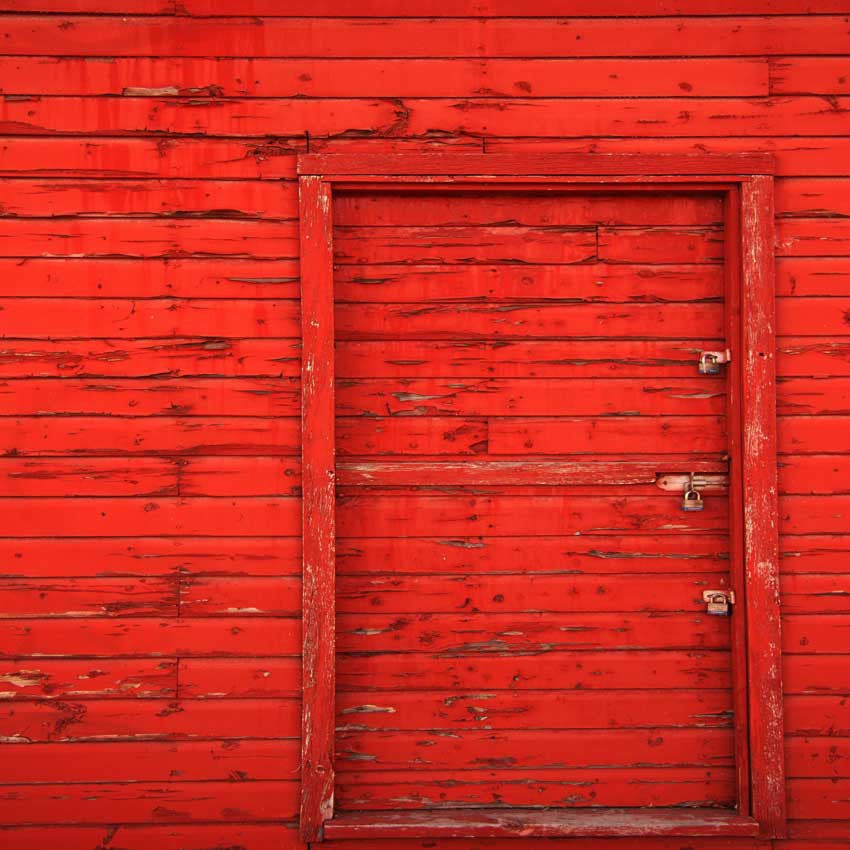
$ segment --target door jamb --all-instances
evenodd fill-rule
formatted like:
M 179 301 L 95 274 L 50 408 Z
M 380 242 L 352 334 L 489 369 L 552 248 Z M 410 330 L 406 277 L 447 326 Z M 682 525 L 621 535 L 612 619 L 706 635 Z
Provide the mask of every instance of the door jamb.
M 587 813 L 553 815 L 547 823 L 529 814 L 522 835 L 758 835 L 764 839 L 785 835 L 785 803 L 778 563 L 774 330 L 773 209 L 773 158 L 768 155 L 484 155 L 478 154 L 320 155 L 305 155 L 298 159 L 302 287 L 303 685 L 300 829 L 304 841 L 333 837 L 517 835 L 519 813 L 506 809 L 501 827 L 485 816 L 477 823 L 472 809 L 447 827 L 445 812 L 430 813 L 434 819 L 386 817 L 382 823 L 334 819 L 335 643 L 335 531 L 334 372 L 332 202 L 334 189 L 400 188 L 427 191 L 436 188 L 564 190 L 568 189 L 721 191 L 725 194 L 728 334 L 733 356 L 729 377 L 730 448 L 732 455 L 730 510 L 736 518 L 732 540 L 732 577 L 741 576 L 735 621 L 736 715 L 747 713 L 742 732 L 735 735 L 739 793 L 737 815 L 697 825 L 686 809 L 655 810 L 652 825 L 600 817 L 595 827 Z

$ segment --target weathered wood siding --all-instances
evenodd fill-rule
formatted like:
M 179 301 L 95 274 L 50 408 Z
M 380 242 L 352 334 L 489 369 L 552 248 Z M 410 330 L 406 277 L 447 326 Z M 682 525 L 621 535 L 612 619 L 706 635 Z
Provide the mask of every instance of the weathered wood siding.
M 850 2 L 838 0 L 576 0 L 568 20 L 555 0 L 178 0 L 4 0 L 0 44 L 0 371 L 0 512 L 0 740 L 0 844 L 11 849 L 297 848 L 300 604 L 298 209 L 294 156 L 305 151 L 686 152 L 772 151 L 777 157 L 777 278 L 780 464 L 788 789 L 791 837 L 776 850 L 835 850 L 850 840 L 850 231 Z M 538 850 L 543 841 L 440 842 L 439 850 Z M 710 840 L 626 841 L 630 850 L 712 847 Z M 341 420 L 337 441 L 359 439 Z M 423 847 L 416 842 L 388 842 L 394 850 Z M 612 850 L 623 842 L 595 841 L 591 846 Z

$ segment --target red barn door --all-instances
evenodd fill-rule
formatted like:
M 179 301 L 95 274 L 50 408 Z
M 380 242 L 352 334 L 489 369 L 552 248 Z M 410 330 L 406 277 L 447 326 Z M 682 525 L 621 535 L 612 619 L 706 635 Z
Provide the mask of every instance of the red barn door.
M 337 503 L 337 653 L 336 812 L 474 808 L 675 807 L 733 808 L 737 802 L 732 635 L 735 618 L 708 615 L 702 592 L 731 587 L 726 373 L 699 375 L 700 351 L 725 351 L 723 202 L 720 194 L 608 189 L 603 191 L 381 191 L 342 193 L 334 197 Z M 689 473 L 712 484 L 701 489 L 704 510 L 683 511 L 681 484 Z

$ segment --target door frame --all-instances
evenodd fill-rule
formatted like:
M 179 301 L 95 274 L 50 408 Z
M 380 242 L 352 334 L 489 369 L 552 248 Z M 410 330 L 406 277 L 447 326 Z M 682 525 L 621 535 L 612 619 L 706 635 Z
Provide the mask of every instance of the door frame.
M 302 329 L 303 650 L 300 832 L 303 840 L 394 837 L 719 836 L 783 837 L 786 828 L 779 593 L 775 386 L 773 157 L 761 154 L 714 155 L 484 154 L 314 154 L 298 158 Z M 338 472 L 334 448 L 334 382 L 333 193 L 339 190 L 383 190 L 520 189 L 538 190 L 723 192 L 725 217 L 727 340 L 733 356 L 727 372 L 730 449 L 730 579 L 737 598 L 732 647 L 735 712 L 735 752 L 738 790 L 737 809 L 570 809 L 560 810 L 468 809 L 334 815 L 335 661 L 335 484 Z

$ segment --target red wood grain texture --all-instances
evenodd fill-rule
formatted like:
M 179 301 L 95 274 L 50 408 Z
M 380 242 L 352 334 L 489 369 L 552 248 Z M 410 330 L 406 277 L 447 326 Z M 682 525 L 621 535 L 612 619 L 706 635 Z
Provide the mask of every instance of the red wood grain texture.
M 605 381 L 551 378 L 543 380 L 529 378 L 468 380 L 454 378 L 449 381 L 407 378 L 389 380 L 375 379 L 351 379 L 341 383 L 336 393 L 338 414 L 348 416 L 440 415 L 453 414 L 464 416 L 581 416 L 607 414 L 660 416 L 673 415 L 715 416 L 723 413 L 725 401 L 722 383 L 698 377 L 693 379 L 666 378 L 660 381 L 609 378 Z
M 341 156 L 361 188 L 334 198 L 342 262 L 335 271 L 337 391 L 352 407 L 333 422 L 345 535 L 335 541 L 342 624 L 337 717 L 345 800 L 487 800 L 624 794 L 658 801 L 672 783 L 627 784 L 672 768 L 686 804 L 702 789 L 740 802 L 747 772 L 739 737 L 732 776 L 733 684 L 743 665 L 728 649 L 744 628 L 783 650 L 788 840 L 731 835 L 754 827 L 683 806 L 601 822 L 601 811 L 511 815 L 445 811 L 435 838 L 410 809 L 403 821 L 346 812 L 329 850 L 538 850 L 566 833 L 574 850 L 786 850 L 837 850 L 848 842 L 848 480 L 850 277 L 847 3 L 840 0 L 576 0 L 409 0 L 6 0 L 0 20 L 0 500 L 0 744 L 4 775 L 0 845 L 14 849 L 305 850 L 298 830 L 301 607 L 301 280 L 298 169 L 327 175 L 329 155 Z M 716 379 L 698 380 L 693 357 L 734 337 L 727 272 L 736 260 L 732 209 L 720 209 L 731 176 L 775 173 L 778 554 L 769 567 L 782 622 L 781 636 L 736 613 L 726 624 L 696 604 L 700 582 L 736 581 L 736 490 L 706 491 L 706 516 L 685 517 L 649 477 L 699 468 L 735 471 L 735 397 L 693 398 Z M 454 184 L 476 172 L 515 180 L 519 154 L 540 182 L 504 193 L 466 188 L 461 202 L 392 185 L 400 169 L 427 174 L 437 157 Z M 710 191 L 635 190 L 637 170 L 716 176 Z M 558 168 L 621 180 L 616 195 L 585 187 L 567 197 L 544 183 Z M 618 465 L 629 458 L 642 469 L 635 483 L 616 485 Z M 774 648 L 748 671 L 777 670 Z M 745 754 L 781 763 L 755 740 Z M 575 837 L 615 827 L 629 838 Z M 595 464 L 606 483 L 578 483 Z M 384 172 L 387 183 L 367 191 L 364 178 Z
M 371 340 L 337 342 L 337 374 L 339 378 L 431 377 L 436 374 L 460 378 L 550 378 L 557 377 L 582 378 L 653 376 L 691 378 L 693 374 L 693 359 L 702 349 L 703 340 L 619 340 L 590 340 L 500 340 L 496 342 L 481 341 Z M 49 363 L 67 364 L 70 373 L 78 362 L 83 369 L 91 368 L 81 354 L 78 359 L 69 351 L 53 353 L 39 341 L 36 351 L 22 347 L 21 355 L 8 345 L 4 347 L 8 360 L 7 369 L 13 372 L 21 361 L 38 360 L 38 352 L 44 352 L 45 369 L 50 369 Z M 820 351 L 828 363 L 831 350 L 815 343 L 799 353 L 808 356 L 796 361 L 800 374 L 806 369 L 805 360 L 817 358 Z M 266 347 L 259 342 L 254 348 L 262 352 Z M 227 359 L 232 352 L 226 349 L 221 356 Z M 191 342 L 180 347 L 184 354 Z M 163 356 L 168 357 L 171 353 L 166 346 Z
M 10 702 L 0 705 L 0 732 L 5 744 L 14 745 L 36 742 L 125 741 L 164 741 L 208 739 L 239 740 L 250 738 L 274 739 L 298 737 L 300 705 L 297 699 L 235 699 L 193 700 L 116 698 L 107 700 L 41 700 Z M 240 722 L 234 726 L 233 715 L 238 714 Z M 67 822 L 75 822 L 72 816 Z
M 35 512 L 27 499 L 0 499 L 0 504 L 9 525 L 8 538 L 23 538 L 37 536 L 72 537 L 121 536 L 214 536 L 218 534 L 251 537 L 297 536 L 300 532 L 299 514 L 300 508 L 299 500 L 293 497 L 275 498 L 218 499 L 198 498 L 181 499 L 169 497 L 155 499 L 132 497 L 123 498 L 87 497 L 68 499 L 61 497 L 44 497 L 39 500 L 40 512 Z
M 123 459 L 101 458 L 84 460 L 3 458 L 0 462 L 0 496 L 17 496 L 21 497 L 79 495 L 102 496 L 175 496 L 178 489 L 178 466 L 175 461 L 164 459 Z
M 230 416 L 171 416 L 139 417 L 117 415 L 109 411 L 100 415 L 51 416 L 37 415 L 0 418 L 0 441 L 3 455 L 70 456 L 106 456 L 125 457 L 129 455 L 187 456 L 198 455 L 296 455 L 300 450 L 300 426 L 296 417 Z M 39 414 L 32 405 L 29 412 Z
M 334 260 L 341 264 L 378 264 L 403 262 L 411 264 L 470 262 L 500 262 L 519 256 L 527 263 L 577 263 L 596 259 L 597 234 L 591 229 L 489 227 L 477 226 L 452 228 L 384 227 L 366 230 L 335 227 L 334 246 Z
M 41 658 L 84 657 L 90 658 L 120 656 L 135 657 L 178 656 L 183 659 L 203 656 L 237 658 L 297 656 L 300 648 L 300 618 L 264 618 L 253 614 L 239 615 L 229 612 L 223 617 L 188 618 L 147 616 L 110 617 L 71 615 L 64 616 L 28 618 L 24 615 L 0 620 L 3 655 L 18 660 L 30 656 Z
M 186 698 L 211 699 L 238 698 L 294 698 L 299 696 L 301 691 L 300 665 L 298 658 L 259 658 L 255 659 L 188 659 L 181 662 L 179 673 L 182 696 Z
M 410 17 L 433 16 L 456 17 L 513 15 L 516 11 L 511 0 L 465 0 L 461 3 L 444 0 L 417 0 L 399 9 L 392 0 L 323 0 L 319 3 L 292 2 L 283 7 L 269 0 L 252 0 L 246 3 L 203 0 L 188 0 L 178 9 L 157 0 L 15 0 L 9 0 L 9 11 L 26 12 L 59 12 L 204 16 L 212 13 L 280 16 L 285 17 L 309 14 L 324 17 L 344 14 L 356 17 Z M 687 2 L 668 0 L 661 2 L 633 2 L 629 0 L 606 0 L 602 4 L 584 1 L 573 4 L 571 12 L 579 17 L 602 15 L 617 17 L 672 15 L 737 14 L 746 15 L 769 14 L 803 14 L 818 11 L 822 14 L 844 11 L 843 4 L 837 0 L 825 0 L 816 6 L 809 0 L 749 0 L 745 3 L 737 3 L 730 0 Z M 532 17 L 548 17 L 562 12 L 560 4 L 551 0 L 536 0 L 523 8 L 523 14 Z
M 51 220 L 0 218 L 0 255 L 17 257 L 78 255 L 101 256 L 116 255 L 146 257 L 220 253 L 225 256 L 250 256 L 276 258 L 290 258 L 298 256 L 293 224 L 289 222 L 220 220 L 202 221 L 190 219 L 120 219 L 92 220 L 85 218 L 63 220 L 60 224 Z
M 299 375 L 300 353 L 298 340 L 177 337 L 165 340 L 161 338 L 32 340 L 4 340 L 0 349 L 0 373 L 5 377 L 51 377 L 73 375 L 92 377 L 110 377 L 197 376 L 214 374 L 224 377 L 252 376 L 275 377 Z
M 122 742 L 66 744 L 35 744 L 25 747 L 9 748 L 4 761 L 7 771 L 4 777 L 14 783 L 29 783 L 49 780 L 50 775 L 46 768 L 50 760 L 56 760 L 83 782 L 164 781 L 169 780 L 169 758 L 176 756 L 185 767 L 184 780 L 190 781 L 227 780 L 235 771 L 244 776 L 242 780 L 284 780 L 289 766 L 298 758 L 296 741 L 269 741 L 245 740 L 232 745 L 221 742 L 180 742 L 172 744 L 160 742 Z
M 559 649 L 626 649 L 637 646 L 652 650 L 729 649 L 728 623 L 719 623 L 717 619 L 686 608 L 686 613 L 672 613 L 660 610 L 647 613 L 573 613 L 568 616 L 552 616 L 550 611 L 528 614 L 477 613 L 423 614 L 405 616 L 376 614 L 340 617 L 339 643 L 340 653 L 444 652 L 460 655 L 486 653 L 546 652 Z
M 461 282 L 466 296 L 481 299 L 498 297 L 501 302 L 527 298 L 531 292 L 542 301 L 556 299 L 566 289 L 589 302 L 694 301 L 722 297 L 722 267 L 713 264 L 683 265 L 668 264 L 662 265 L 608 264 L 593 262 L 556 266 L 541 264 L 518 266 L 477 264 L 460 267 L 448 264 L 424 266 L 339 266 L 335 275 L 335 291 L 338 302 L 421 302 L 424 294 L 432 301 L 458 301 L 457 290 Z
M 301 540 L 297 537 L 275 537 L 271 539 L 213 536 L 184 539 L 180 537 L 110 537 L 0 539 L 0 552 L 4 565 L 2 576 L 8 578 L 148 576 L 239 575 L 296 575 L 300 573 Z M 666 551 L 662 541 L 659 551 Z
M 338 527 L 340 535 L 356 537 L 381 536 L 430 536 L 437 533 L 462 536 L 492 534 L 496 536 L 598 534 L 665 531 L 673 525 L 684 534 L 726 530 L 729 525 L 725 499 L 716 499 L 702 511 L 689 516 L 682 514 L 681 499 L 631 496 L 620 491 L 609 496 L 586 496 L 567 510 L 568 497 L 552 495 L 531 497 L 502 494 L 494 496 L 447 495 L 359 495 L 344 499 L 339 506 Z M 200 509 L 207 502 L 195 499 L 192 504 Z M 258 506 L 258 521 L 263 513 Z M 126 522 L 135 522 L 131 515 Z
M 41 698 L 48 699 L 76 699 L 123 697 L 131 696 L 136 699 L 177 697 L 177 666 L 172 661 L 111 659 L 93 662 L 89 660 L 51 660 L 30 660 L 22 663 L 11 661 L 0 662 L 0 699 L 9 700 Z
M 587 228 L 592 225 L 621 226 L 704 226 L 708 223 L 720 223 L 724 219 L 721 195 L 686 195 L 660 192 L 647 195 L 566 194 L 553 192 L 551 187 L 541 186 L 539 194 L 524 192 L 521 204 L 511 192 L 465 192 L 461 204 L 447 206 L 440 195 L 417 192 L 414 185 L 392 192 L 342 193 L 334 203 L 334 223 L 336 227 L 387 227 L 436 226 L 457 228 L 472 225 L 489 226 L 568 227 Z
M 300 387 L 296 378 L 223 381 L 217 378 L 202 377 L 192 381 L 163 379 L 64 379 L 59 383 L 54 379 L 0 382 L 0 394 L 4 399 L 7 415 L 49 415 L 53 414 L 156 416 L 192 415 L 227 417 L 238 406 L 243 415 L 265 418 L 276 416 L 297 417 L 300 405 Z
M 539 304 L 529 300 L 522 304 L 468 303 L 447 307 L 442 304 L 404 305 L 386 304 L 340 305 L 337 309 L 337 331 L 342 340 L 373 339 L 432 339 L 451 338 L 464 329 L 468 338 L 496 339 L 561 337 L 570 334 L 587 337 L 618 333 L 624 337 L 644 338 L 646 334 L 640 328 L 646 323 L 662 325 L 672 339 L 689 339 L 698 331 L 708 340 L 722 337 L 722 305 L 714 303 L 694 305 L 685 303 L 631 304 L 614 310 L 609 306 L 564 301 Z
M 122 179 L 167 178 L 268 179 L 295 178 L 297 153 L 306 151 L 306 138 L 289 138 L 272 142 L 245 142 L 224 138 L 186 138 L 178 142 L 172 139 L 138 138 L 115 139 L 101 134 L 97 138 L 86 139 L 56 136 L 29 138 L 6 135 L 0 139 L 0 150 L 3 154 L 0 171 L 4 176 L 17 178 L 21 176 Z
M 758 581 L 748 585 L 747 623 L 749 648 L 749 674 L 759 684 L 751 684 L 750 708 L 751 724 L 750 756 L 753 768 L 752 798 L 754 812 L 766 836 L 783 837 L 785 813 L 784 763 L 782 758 L 781 651 L 778 575 L 778 511 L 777 507 L 775 391 L 775 344 L 773 336 L 773 270 L 770 253 L 773 242 L 773 178 L 758 176 L 746 182 L 741 189 L 741 223 L 744 249 L 742 253 L 743 299 L 742 348 L 745 353 L 743 368 L 743 485 L 748 498 L 744 504 L 745 526 L 744 542 L 746 571 L 758 574 Z
M 472 19 L 409 19 L 390 17 L 383 20 L 257 18 L 248 26 L 240 26 L 240 18 L 114 17 L 11 15 L 4 19 L 4 54 L 116 56 L 308 56 L 314 58 L 327 56 L 520 57 L 567 56 L 805 55 L 811 53 L 842 55 L 846 47 L 842 16 L 751 17 L 738 22 L 734 17 L 619 19 L 583 19 L 567 22 L 572 38 L 565 40 L 559 19 L 493 18 L 483 23 Z
M 651 545 L 642 534 L 612 534 L 589 537 L 579 535 L 568 538 L 529 536 L 408 537 L 338 538 L 337 562 L 340 575 L 439 575 L 558 574 L 631 574 L 722 571 L 729 547 L 724 534 L 679 535 L 669 532 L 653 535 Z M 811 542 L 812 550 L 829 552 L 829 538 Z M 826 571 L 826 567 L 818 564 L 811 571 Z
M 385 60 L 379 64 L 369 59 L 297 59 L 115 58 L 107 64 L 90 58 L 3 57 L 0 61 L 5 90 L 11 94 L 98 95 L 139 96 L 152 89 L 164 95 L 202 96 L 214 92 L 230 97 L 333 97 L 464 96 L 499 95 L 508 97 L 533 92 L 539 96 L 570 97 L 609 96 L 613 86 L 620 96 L 681 96 L 685 84 L 694 96 L 767 96 L 769 69 L 762 59 L 549 59 L 533 61 L 526 59 L 474 60 L 443 59 Z M 786 71 L 784 84 L 774 71 L 773 84 L 790 93 L 809 93 L 811 84 L 794 83 Z
M 575 140 L 538 138 L 526 139 L 515 130 L 509 138 L 487 139 L 486 148 L 489 153 L 533 153 L 541 156 L 567 153 L 635 155 L 636 151 L 646 155 L 659 154 L 674 155 L 735 154 L 743 151 L 771 153 L 774 157 L 774 173 L 783 177 L 810 176 L 846 176 L 844 164 L 849 144 L 846 139 L 833 138 L 827 139 L 803 135 L 792 138 L 779 136 L 757 137 L 738 135 L 721 138 L 707 136 L 693 137 L 672 137 L 667 139 L 641 138 L 639 144 L 632 138 L 621 139 L 596 136 L 589 140 Z M 383 139 L 362 144 L 367 152 L 388 145 Z M 328 151 L 339 150 L 339 146 L 328 142 L 323 149 Z
M 0 260 L 5 279 L 4 296 L 27 296 L 133 298 L 149 298 L 158 297 L 258 299 L 271 298 L 292 299 L 298 297 L 298 265 L 296 260 L 260 260 L 248 258 L 209 258 L 199 257 L 158 259 L 104 258 L 36 258 Z
M 85 313 L 71 308 L 79 303 L 76 299 L 20 298 L 0 299 L 0 306 L 16 336 L 22 338 L 53 336 L 82 339 L 96 338 L 101 334 L 116 338 L 159 337 L 168 338 L 204 334 L 209 330 L 211 321 L 221 312 L 230 316 L 217 325 L 221 337 L 273 337 L 295 338 L 298 333 L 298 306 L 296 301 L 258 300 L 148 298 L 142 304 L 130 299 L 97 298 L 87 301 Z
M 602 802 L 603 818 L 607 809 L 625 805 L 648 809 L 668 796 L 684 803 L 692 797 L 715 799 L 721 808 L 731 800 L 734 781 L 730 770 L 718 767 L 708 770 L 701 768 L 669 768 L 671 783 L 677 788 L 672 794 L 652 783 L 652 770 L 637 769 L 592 771 L 548 770 L 541 779 L 534 771 L 516 770 L 506 776 L 504 772 L 481 769 L 470 771 L 424 771 L 412 781 L 409 771 L 387 771 L 381 775 L 352 771 L 341 772 L 338 782 L 341 812 L 369 810 L 374 812 L 430 809 L 435 815 L 442 809 L 456 809 L 464 791 L 482 807 L 495 806 L 515 808 L 522 807 L 529 785 L 546 806 L 569 803 L 568 811 Z M 452 776 L 465 779 L 462 787 L 445 785 Z
M 559 152 L 555 157 L 531 153 L 524 161 L 523 174 L 518 174 L 517 161 L 513 156 L 476 155 L 465 152 L 459 156 L 443 155 L 392 156 L 336 153 L 330 158 L 324 154 L 306 155 L 298 157 L 298 174 L 333 174 L 351 177 L 367 175 L 371 177 L 408 175 L 443 176 L 444 180 L 450 176 L 497 175 L 523 181 L 541 175 L 618 175 L 636 180 L 640 175 L 720 175 L 774 172 L 774 164 L 772 156 L 737 153 L 727 156 L 703 156 L 696 154 L 673 156 L 659 156 L 632 151 L 624 155 L 612 156 L 590 156 Z
M 726 767 L 733 763 L 732 736 L 730 730 L 716 730 L 711 736 L 701 732 L 669 730 L 662 735 L 648 734 L 642 738 L 631 732 L 619 735 L 581 732 L 561 735 L 553 742 L 551 732 L 514 730 L 512 734 L 473 731 L 459 734 L 455 740 L 438 735 L 429 740 L 426 762 L 430 770 L 468 770 L 486 766 L 496 769 L 538 769 L 561 768 L 565 765 L 580 768 L 614 760 L 623 767 L 652 766 L 660 764 L 700 764 Z M 337 754 L 337 768 L 340 772 L 355 769 L 359 760 L 377 760 L 388 769 L 405 770 L 422 759 L 420 734 L 378 733 L 352 731 L 340 736 L 341 749 Z
M 118 783 L 83 783 L 7 785 L 0 801 L 0 814 L 7 825 L 70 822 L 81 824 L 101 824 L 117 819 L 124 823 L 154 823 L 168 812 L 174 812 L 170 817 L 188 822 L 208 822 L 212 819 L 227 821 L 285 822 L 293 819 L 297 811 L 297 783 L 290 779 L 281 781 L 234 782 L 230 780 L 202 782 L 137 782 L 128 787 Z
M 14 612 L 15 617 L 41 618 L 63 616 L 85 617 L 90 616 L 128 617 L 139 616 L 177 616 L 179 587 L 173 578 L 149 578 L 133 579 L 128 577 L 121 579 L 87 578 L 54 581 L 19 579 L 0 579 L 0 602 L 3 612 Z
M 612 809 L 600 818 L 595 811 L 588 817 L 582 817 L 581 808 L 563 813 L 545 813 L 538 810 L 526 810 L 521 821 L 507 817 L 497 808 L 470 815 L 456 812 L 440 817 L 417 817 L 417 811 L 393 813 L 371 823 L 358 814 L 341 816 L 338 827 L 331 826 L 330 836 L 366 838 L 397 834 L 414 837 L 436 834 L 445 838 L 471 834 L 485 839 L 491 836 L 533 836 L 544 839 L 553 837 L 609 835 L 612 831 L 627 835 L 645 836 L 648 832 L 660 836 L 671 833 L 691 836 L 734 835 L 753 835 L 753 825 L 745 818 L 718 812 L 696 814 L 678 809 L 647 809 L 636 813 L 631 809 Z M 430 830 L 430 822 L 435 822 L 436 829 Z
M 294 824 L 217 824 L 140 825 L 124 824 L 117 826 L 39 826 L 7 827 L 2 830 L 3 839 L 19 850 L 37 850 L 49 842 L 56 841 L 66 850 L 89 850 L 106 841 L 119 841 L 121 846 L 130 850 L 142 850 L 154 846 L 163 850 L 184 850 L 189 847 L 206 850 L 213 850 L 224 841 L 234 846 L 249 847 L 253 850 L 302 850 Z
M 334 391 L 333 357 L 334 335 L 331 208 L 330 185 L 316 178 L 307 177 L 300 180 L 301 236 L 301 263 L 305 273 L 302 286 L 303 350 L 302 373 L 303 395 L 302 407 L 303 521 L 303 696 L 300 828 L 303 841 L 319 839 L 324 821 L 332 816 L 334 804 L 333 727 L 335 684 L 335 628 L 333 607 L 327 603 L 334 598 L 334 552 L 336 532 L 334 517 L 335 484 Z
M 451 659 L 436 654 L 376 657 L 355 665 L 351 659 L 345 666 L 345 692 L 340 693 L 340 702 L 346 706 L 339 721 L 340 732 L 372 729 L 443 730 L 449 736 L 468 728 L 517 730 L 525 726 L 542 729 L 617 728 L 644 726 L 731 727 L 731 714 L 727 691 L 730 681 L 729 670 L 724 666 L 725 650 L 637 651 L 607 648 L 599 651 L 587 650 L 549 652 L 547 667 L 529 676 L 525 658 L 487 655 Z M 406 695 L 415 676 L 428 673 L 436 689 L 455 688 L 445 693 L 431 689 Z M 566 691 L 595 692 L 613 688 L 618 690 L 585 697 L 568 709 L 577 696 Z M 671 688 L 680 688 L 682 698 L 667 708 L 661 705 L 675 693 Z M 485 690 L 468 695 L 464 689 L 473 685 Z M 690 712 L 711 710 L 697 721 Z M 706 699 L 696 697 L 696 689 L 705 689 Z M 500 683 L 509 684 L 513 689 L 501 690 Z M 387 710 L 369 711 L 376 704 Z M 639 700 L 643 710 L 635 709 Z
M 213 212 L 218 218 L 261 219 L 297 219 L 297 188 L 294 182 L 282 184 L 256 180 L 206 180 L 176 179 L 172 180 L 114 179 L 84 181 L 69 179 L 19 179 L 8 179 L 0 185 L 0 201 L 6 214 L 31 217 L 70 215 L 100 216 L 112 218 L 124 216 L 149 217 L 174 215 L 210 218 Z

